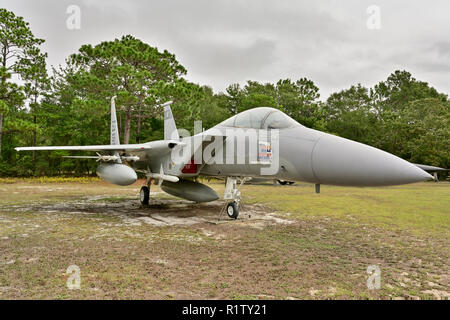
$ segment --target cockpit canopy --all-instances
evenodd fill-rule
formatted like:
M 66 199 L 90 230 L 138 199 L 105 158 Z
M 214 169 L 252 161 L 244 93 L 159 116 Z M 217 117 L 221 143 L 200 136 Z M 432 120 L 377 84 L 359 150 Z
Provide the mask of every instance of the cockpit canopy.
M 244 111 L 222 122 L 217 126 L 228 127 L 246 128 L 261 129 L 282 129 L 300 126 L 300 124 L 281 111 L 280 110 L 268 107 L 259 107 Z

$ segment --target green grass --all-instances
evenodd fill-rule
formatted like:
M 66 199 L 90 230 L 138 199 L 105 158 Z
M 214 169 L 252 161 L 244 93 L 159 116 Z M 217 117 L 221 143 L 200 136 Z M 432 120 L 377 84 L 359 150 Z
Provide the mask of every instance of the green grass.
M 322 186 L 320 194 L 315 194 L 313 186 L 309 185 L 302 185 L 281 187 L 277 186 L 246 186 L 244 193 L 244 200 L 250 203 L 264 203 L 275 209 L 291 214 L 290 217 L 300 219 L 331 218 L 351 223 L 356 220 L 361 223 L 369 224 L 392 230 L 399 230 L 411 232 L 415 234 L 433 235 L 438 236 L 449 235 L 450 217 L 450 183 L 425 183 L 396 187 L 370 188 L 353 188 L 329 186 Z
M 173 206 L 169 203 L 142 210 L 137 203 L 140 184 L 122 188 L 103 183 L 65 182 L 37 183 L 26 181 L 14 181 L 0 186 L 0 299 L 30 298 L 35 299 L 111 298 L 192 299 L 376 299 L 409 298 L 434 299 L 435 293 L 444 298 L 450 294 L 449 217 L 450 183 L 426 183 L 386 188 L 349 188 L 322 186 L 322 194 L 315 194 L 313 185 L 297 184 L 292 186 L 246 185 L 241 189 L 245 203 L 252 211 L 262 204 L 263 211 L 289 222 L 284 224 L 270 220 L 260 220 L 254 215 L 251 219 L 219 224 L 202 223 L 190 225 L 159 226 L 144 224 L 128 224 L 127 219 L 170 211 L 172 215 L 196 216 L 207 210 L 216 210 L 221 206 L 201 205 Z M 82 289 L 70 291 L 66 287 L 66 268 L 72 264 L 78 265 L 82 273 Z M 372 291 L 366 288 L 367 266 L 375 264 L 382 270 L 381 289 Z M 92 205 L 92 212 L 76 207 L 80 201 Z M 223 183 L 210 183 L 219 194 L 223 192 Z M 152 195 L 159 199 L 175 199 L 164 194 Z M 66 208 L 61 203 L 74 210 L 47 210 L 53 208 Z M 97 211 L 105 203 L 111 209 Z M 160 191 L 152 185 L 152 192 Z

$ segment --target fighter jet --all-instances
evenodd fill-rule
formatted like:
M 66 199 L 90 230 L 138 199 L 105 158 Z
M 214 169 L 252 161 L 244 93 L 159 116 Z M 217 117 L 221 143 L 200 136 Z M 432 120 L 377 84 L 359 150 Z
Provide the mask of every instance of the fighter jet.
M 66 156 L 70 158 L 94 158 L 100 163 L 96 171 L 99 177 L 108 182 L 121 186 L 132 185 L 137 179 L 137 172 L 143 172 L 147 178 L 140 191 L 140 201 L 142 205 L 149 205 L 150 186 L 157 183 L 162 190 L 177 197 L 197 202 L 207 202 L 219 199 L 218 194 L 210 187 L 197 181 L 197 177 L 218 177 L 226 180 L 224 199 L 229 201 L 225 211 L 230 218 L 234 219 L 238 218 L 241 195 L 240 187 L 251 178 L 258 178 L 308 182 L 316 185 L 316 192 L 320 193 L 320 184 L 358 187 L 399 185 L 434 179 L 433 177 L 415 165 L 396 156 L 373 147 L 333 135 L 305 127 L 278 109 L 263 107 L 249 109 L 234 116 L 205 131 L 201 130 L 193 135 L 180 137 L 174 119 L 170 106 L 171 102 L 164 104 L 164 139 L 140 144 L 120 144 L 118 130 L 114 96 L 111 100 L 110 145 L 19 147 L 16 151 L 66 150 L 97 151 L 97 156 Z

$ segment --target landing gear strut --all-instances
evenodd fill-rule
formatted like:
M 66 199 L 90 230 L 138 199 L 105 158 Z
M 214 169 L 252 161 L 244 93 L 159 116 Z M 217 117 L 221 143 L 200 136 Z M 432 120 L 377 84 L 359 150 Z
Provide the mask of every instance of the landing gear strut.
M 224 200 L 233 200 L 226 205 L 225 211 L 228 217 L 232 219 L 237 219 L 239 215 L 239 208 L 242 206 L 241 201 L 241 193 L 239 190 L 245 182 L 252 178 L 244 178 L 240 179 L 239 185 L 236 177 L 227 177 L 224 195 Z M 224 212 L 223 208 L 221 212 Z M 220 215 L 219 218 L 220 220 Z

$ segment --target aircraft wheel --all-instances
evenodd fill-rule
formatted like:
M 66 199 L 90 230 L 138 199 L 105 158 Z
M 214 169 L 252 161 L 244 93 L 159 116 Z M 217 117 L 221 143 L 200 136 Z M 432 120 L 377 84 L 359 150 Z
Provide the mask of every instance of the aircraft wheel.
M 226 211 L 229 218 L 233 219 L 237 219 L 238 215 L 239 215 L 239 211 L 238 206 L 236 202 L 231 202 L 227 204 Z
M 142 186 L 140 190 L 140 203 L 143 205 L 148 205 L 149 203 L 150 190 L 149 189 L 147 186 Z

